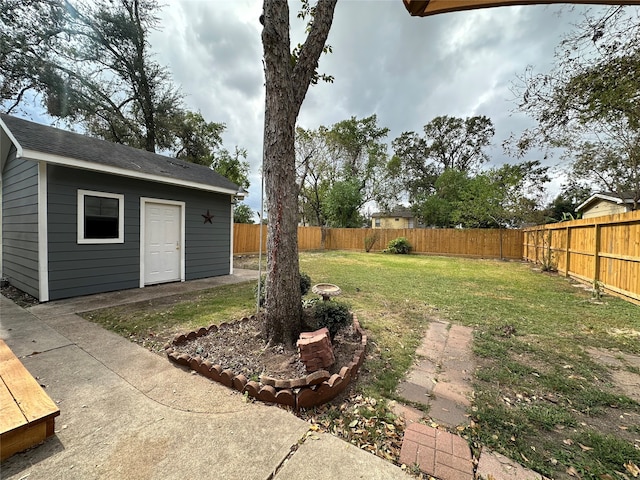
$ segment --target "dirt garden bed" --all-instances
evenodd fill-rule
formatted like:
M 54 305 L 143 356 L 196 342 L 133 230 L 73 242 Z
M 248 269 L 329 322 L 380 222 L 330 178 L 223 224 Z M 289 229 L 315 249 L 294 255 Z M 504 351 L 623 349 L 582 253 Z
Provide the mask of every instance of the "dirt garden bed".
M 264 339 L 262 326 L 263 318 L 259 315 L 244 318 L 237 322 L 211 326 L 177 336 L 165 348 L 168 358 L 175 363 L 188 367 L 204 376 L 261 401 L 289 406 L 299 409 L 312 407 L 328 402 L 345 390 L 358 371 L 364 360 L 367 343 L 367 337 L 354 314 L 352 324 L 340 330 L 333 340 L 335 363 L 327 369 L 308 373 L 295 352 L 285 350 L 282 345 L 269 346 Z

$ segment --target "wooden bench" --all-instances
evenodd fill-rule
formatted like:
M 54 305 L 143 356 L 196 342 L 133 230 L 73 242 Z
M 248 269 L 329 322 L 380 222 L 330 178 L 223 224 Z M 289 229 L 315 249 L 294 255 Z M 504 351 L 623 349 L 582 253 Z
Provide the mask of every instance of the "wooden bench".
M 55 419 L 60 413 L 59 409 L 1 338 L 0 341 L 0 461 L 4 460 L 13 454 L 37 445 L 54 434 L 54 425 Z

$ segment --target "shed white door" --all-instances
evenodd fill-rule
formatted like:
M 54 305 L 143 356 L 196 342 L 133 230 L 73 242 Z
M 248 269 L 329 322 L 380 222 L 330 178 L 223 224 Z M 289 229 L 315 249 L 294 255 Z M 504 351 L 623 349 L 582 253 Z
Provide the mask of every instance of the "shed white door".
M 181 280 L 180 264 L 181 260 L 181 207 L 176 205 L 145 202 L 144 247 L 144 281 L 145 285 Z

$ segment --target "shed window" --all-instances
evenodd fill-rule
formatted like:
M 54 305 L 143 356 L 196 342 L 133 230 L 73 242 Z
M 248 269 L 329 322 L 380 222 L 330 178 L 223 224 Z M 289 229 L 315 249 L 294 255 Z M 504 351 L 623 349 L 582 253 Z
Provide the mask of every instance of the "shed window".
M 110 243 L 124 243 L 124 195 L 108 193 L 78 190 L 78 243 L 89 243 L 93 244 Z
M 375 221 L 375 225 L 376 227 L 380 227 L 381 226 L 381 222 L 380 218 L 376 218 Z

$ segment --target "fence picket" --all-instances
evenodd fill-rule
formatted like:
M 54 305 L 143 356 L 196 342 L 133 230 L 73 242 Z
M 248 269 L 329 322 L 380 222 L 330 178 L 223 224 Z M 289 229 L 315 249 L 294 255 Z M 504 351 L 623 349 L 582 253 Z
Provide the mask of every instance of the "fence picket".
M 325 228 L 323 245 L 323 227 L 298 227 L 299 251 L 328 250 L 365 251 L 365 237 L 376 234 L 378 238 L 370 251 L 375 252 L 382 251 L 392 239 L 405 236 L 413 248 L 413 253 L 486 258 L 523 259 L 539 264 L 550 250 L 559 273 L 591 283 L 598 280 L 603 288 L 636 303 L 640 303 L 640 211 L 533 227 L 522 230 L 473 229 L 345 229 Z M 245 254 L 258 253 L 260 225 L 234 224 L 234 254 Z M 266 250 L 267 227 L 263 226 L 263 244 Z
M 414 253 L 490 258 L 500 258 L 502 249 L 502 258 L 511 259 L 521 259 L 523 255 L 523 232 L 519 230 L 461 229 L 365 229 L 325 228 L 325 244 L 322 246 L 322 227 L 298 227 L 298 243 L 300 251 L 319 250 L 340 250 L 365 251 L 365 237 L 376 234 L 378 238 L 372 248 L 372 252 L 382 251 L 392 239 L 404 236 L 412 246 Z M 244 254 L 257 253 L 259 248 L 259 225 L 243 224 L 234 224 L 234 254 Z M 263 241 L 266 246 L 266 227 L 263 227 Z
M 578 220 L 551 225 L 531 227 L 524 230 L 524 259 L 539 264 L 540 251 L 543 247 L 541 231 L 548 230 L 552 231 L 551 252 L 555 255 L 556 267 L 559 272 L 586 282 L 598 282 L 601 287 L 635 303 L 640 303 L 640 210 L 621 214 Z

